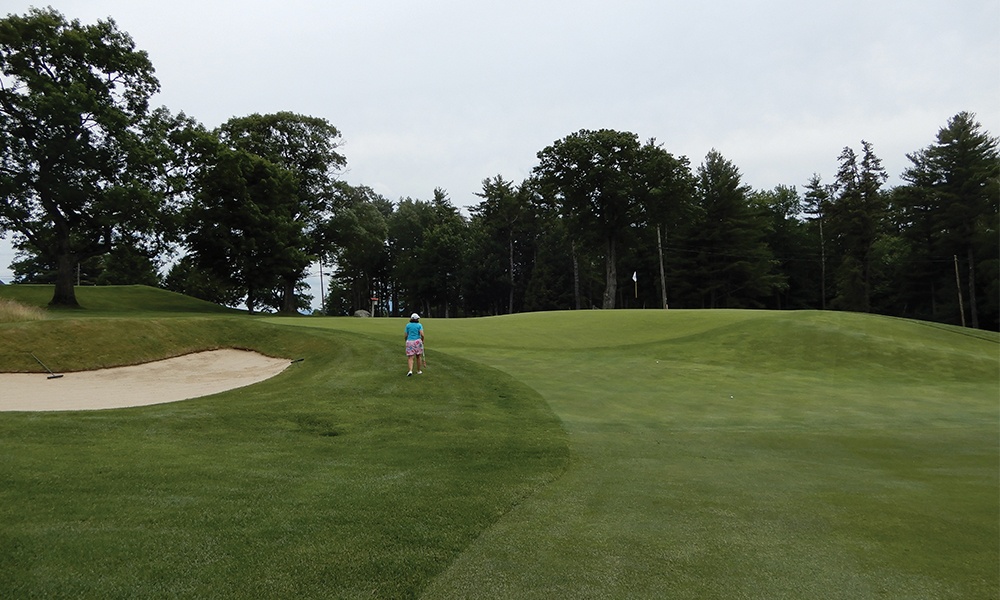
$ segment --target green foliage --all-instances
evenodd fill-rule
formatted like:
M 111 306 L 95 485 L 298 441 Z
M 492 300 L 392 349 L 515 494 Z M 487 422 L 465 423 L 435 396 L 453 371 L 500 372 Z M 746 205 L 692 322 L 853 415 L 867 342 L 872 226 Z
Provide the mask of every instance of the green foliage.
M 173 265 L 163 285 L 215 302 L 294 314 L 310 304 L 304 281 L 316 259 L 333 274 L 326 309 L 341 314 L 371 308 L 372 297 L 379 298 L 377 311 L 467 316 L 588 307 L 713 307 L 828 308 L 920 318 L 994 330 L 1000 328 L 1000 164 L 997 141 L 967 112 L 958 113 L 939 131 L 935 143 L 907 156 L 913 164 L 902 175 L 907 185 L 883 190 L 888 177 L 870 143 L 863 141 L 861 155 L 845 146 L 833 184 L 826 185 L 814 174 L 800 199 L 792 185 L 754 191 L 743 183 L 737 167 L 712 150 L 694 174 L 686 156 L 675 157 L 653 139 L 641 144 L 638 134 L 607 129 L 577 131 L 540 150 L 531 177 L 519 183 L 498 176 L 483 181 L 482 201 L 465 217 L 440 188 L 430 200 L 387 200 L 368 188 L 335 181 L 345 164 L 340 131 L 325 119 L 286 111 L 230 118 L 212 133 L 183 113 L 149 109 L 148 100 L 160 88 L 148 56 L 110 19 L 86 26 L 49 8 L 0 19 L 0 228 L 21 252 L 13 268 L 18 282 L 55 282 L 52 304 L 76 306 L 74 283 L 157 284 L 164 255 L 182 244 L 186 257 Z
M 466 261 L 468 266 L 463 294 L 477 305 L 489 307 L 487 314 L 515 313 L 515 295 L 522 296 L 527 275 L 531 272 L 537 231 L 537 211 L 532 202 L 533 196 L 530 184 L 519 187 L 498 175 L 483 181 L 482 192 L 476 194 L 484 200 L 471 209 L 469 256 Z M 523 291 L 516 295 L 518 287 Z
M 272 265 L 281 282 L 279 312 L 295 314 L 300 307 L 296 294 L 297 285 L 314 256 L 320 253 L 318 231 L 329 206 L 336 173 L 346 165 L 346 159 L 338 152 L 340 132 L 325 119 L 284 112 L 266 115 L 254 114 L 246 117 L 229 119 L 217 132 L 223 144 L 232 149 L 248 153 L 288 171 L 294 183 L 294 192 L 274 190 L 276 197 L 268 200 L 269 205 L 283 205 L 284 219 L 278 234 L 268 240 L 283 258 Z
M 820 289 L 819 283 L 820 271 L 816 264 L 819 255 L 818 248 L 813 247 L 812 233 L 809 222 L 798 218 L 803 210 L 802 200 L 794 187 L 777 186 L 773 191 L 753 193 L 750 199 L 753 207 L 767 223 L 764 229 L 764 241 L 773 254 L 775 262 L 774 270 L 785 276 L 785 283 L 773 288 L 773 307 L 783 309 L 798 309 L 814 307 L 818 304 Z
M 243 297 L 242 291 L 232 285 L 228 277 L 220 277 L 209 269 L 200 267 L 194 256 L 187 254 L 172 265 L 163 282 L 163 286 L 168 290 L 217 304 L 231 306 L 239 304 Z
M 590 298 L 598 298 L 600 294 L 600 277 L 589 278 L 588 261 L 580 260 L 579 253 L 575 252 L 564 222 L 551 211 L 545 210 L 543 206 L 539 213 L 539 232 L 533 266 L 524 295 L 524 311 L 545 311 L 594 305 Z M 589 291 L 592 287 L 586 284 L 593 282 L 594 291 L 592 295 L 584 291 L 582 297 L 575 293 L 574 276 L 574 269 L 583 271 L 584 289 Z M 570 255 L 565 251 L 570 247 Z
M 835 186 L 836 193 L 824 210 L 829 228 L 832 243 L 836 252 L 835 263 L 837 293 L 832 306 L 845 310 L 867 312 L 871 310 L 871 290 L 876 283 L 873 279 L 873 248 L 880 235 L 884 232 L 887 207 L 886 197 L 881 188 L 888 177 L 881 165 L 881 161 L 874 153 L 872 144 L 862 140 L 863 154 L 859 163 L 856 152 L 846 146 L 840 156 L 840 165 Z
M 370 307 L 370 298 L 384 295 L 388 281 L 389 259 L 387 243 L 388 235 L 388 222 L 381 208 L 388 202 L 369 188 L 338 183 L 336 187 L 338 193 L 334 213 L 322 227 L 320 233 L 324 247 L 333 249 L 322 259 L 324 263 L 336 265 L 335 275 L 330 288 L 327 315 L 350 315 L 350 308 Z
M 6 81 L 0 92 L 0 232 L 13 231 L 58 270 L 53 303 L 74 306 L 73 277 L 77 262 L 112 250 L 121 235 L 131 232 L 142 234 L 154 233 L 163 197 L 150 193 L 146 184 L 156 166 L 146 163 L 142 125 L 147 116 L 147 100 L 160 88 L 146 53 L 135 49 L 134 41 L 110 19 L 90 26 L 69 20 L 52 9 L 33 9 L 25 16 L 11 15 L 0 21 L 0 69 Z
M 194 200 L 186 211 L 187 237 L 186 242 L 198 266 L 208 271 L 214 281 L 225 282 L 225 286 L 239 289 L 248 309 L 252 312 L 263 306 L 278 306 L 276 291 L 281 285 L 282 274 L 307 262 L 301 245 L 291 241 L 301 239 L 301 229 L 292 218 L 296 208 L 294 175 L 259 156 L 242 151 L 220 148 L 213 164 L 201 177 L 200 184 Z
M 461 284 L 462 260 L 465 255 L 467 241 L 465 219 L 452 204 L 443 190 L 436 189 L 431 202 L 409 199 L 402 200 L 388 222 L 390 239 L 389 244 L 392 277 L 399 287 L 395 290 L 396 306 L 398 314 L 407 314 L 415 311 L 426 315 L 432 312 L 441 316 L 452 316 L 454 307 L 458 304 Z
M 540 182 L 544 195 L 551 197 L 560 214 L 566 219 L 575 238 L 581 241 L 598 240 L 603 247 L 605 262 L 605 288 L 602 306 L 609 309 L 615 307 L 617 287 L 617 246 L 626 229 L 635 222 L 640 207 L 635 200 L 641 193 L 645 165 L 638 137 L 634 133 L 609 130 L 582 130 L 555 142 L 538 153 L 539 162 L 533 172 Z
M 687 243 L 694 252 L 683 265 L 692 283 L 684 283 L 699 306 L 706 308 L 760 307 L 764 299 L 787 287 L 785 275 L 774 271 L 772 250 L 765 242 L 768 223 L 764 212 L 751 204 L 751 189 L 742 182 L 738 168 L 715 151 L 711 151 L 698 170 L 697 188 L 698 208 L 697 217 L 689 223 L 686 235 Z
M 921 265 L 920 286 L 908 285 L 907 302 L 916 306 L 916 315 L 956 322 L 955 315 L 960 312 L 954 293 L 954 258 L 963 262 L 967 298 L 974 327 L 979 327 L 980 310 L 985 321 L 994 329 L 999 316 L 996 302 L 982 301 L 997 284 L 999 277 L 996 267 L 1000 254 L 998 247 L 998 204 L 1000 200 L 1000 163 L 997 138 L 984 131 L 972 113 L 962 112 L 953 117 L 938 133 L 936 143 L 907 156 L 913 164 L 902 176 L 911 184 L 900 189 L 897 196 L 903 221 L 908 223 L 904 233 Z

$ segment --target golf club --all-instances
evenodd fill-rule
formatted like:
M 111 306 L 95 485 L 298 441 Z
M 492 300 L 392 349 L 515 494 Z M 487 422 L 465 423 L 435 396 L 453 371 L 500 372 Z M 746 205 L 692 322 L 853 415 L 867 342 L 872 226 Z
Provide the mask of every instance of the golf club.
M 46 379 L 51 379 L 60 378 L 64 376 L 61 374 L 56 374 L 51 371 L 38 357 L 33 354 L 33 351 L 28 353 L 50 374 Z

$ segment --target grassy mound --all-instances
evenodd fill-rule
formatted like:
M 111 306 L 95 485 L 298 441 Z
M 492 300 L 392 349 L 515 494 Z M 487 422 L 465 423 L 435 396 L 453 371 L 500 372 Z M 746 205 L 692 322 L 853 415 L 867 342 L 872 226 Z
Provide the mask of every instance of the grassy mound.
M 82 310 L 68 309 L 49 309 L 50 314 L 57 316 L 80 317 L 82 312 L 91 317 L 99 313 L 121 314 L 126 313 L 187 313 L 210 314 L 237 314 L 239 311 L 166 290 L 140 285 L 128 286 L 101 286 L 97 287 L 79 286 L 75 288 L 76 296 Z M 23 304 L 38 307 L 47 307 L 52 298 L 54 287 L 50 285 L 25 285 L 20 284 L 0 286 L 0 298 L 8 298 Z

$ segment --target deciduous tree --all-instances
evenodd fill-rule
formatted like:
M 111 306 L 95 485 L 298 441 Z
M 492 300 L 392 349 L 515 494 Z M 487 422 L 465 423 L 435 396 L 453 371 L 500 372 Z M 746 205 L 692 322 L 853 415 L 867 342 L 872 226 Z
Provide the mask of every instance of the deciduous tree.
M 222 142 L 229 147 L 253 154 L 287 170 L 293 176 L 295 186 L 292 194 L 288 198 L 275 199 L 273 203 L 283 205 L 288 221 L 283 229 L 289 237 L 273 239 L 286 257 L 281 278 L 281 298 L 280 313 L 295 314 L 300 306 L 295 293 L 312 261 L 321 251 L 317 231 L 329 207 L 333 194 L 332 186 L 338 171 L 346 165 L 346 160 L 339 152 L 340 132 L 325 119 L 286 112 L 265 115 L 255 114 L 249 116 L 230 119 L 219 128 L 218 133 Z
M 492 314 L 500 312 L 515 313 L 516 300 L 523 296 L 531 266 L 531 257 L 535 239 L 535 212 L 531 202 L 531 193 L 527 187 L 522 188 L 498 175 L 483 181 L 482 192 L 476 194 L 484 200 L 471 208 L 472 218 L 470 225 L 476 234 L 478 256 L 469 266 L 484 276 L 475 279 L 475 285 L 470 285 L 469 295 L 479 294 L 497 300 L 501 297 L 506 297 L 505 307 L 493 307 Z M 482 294 L 480 288 L 487 288 L 489 292 Z
M 547 193 L 552 196 L 577 240 L 585 241 L 593 235 L 603 243 L 605 270 L 604 308 L 615 308 L 617 285 L 617 245 L 629 227 L 636 221 L 638 209 L 637 197 L 644 192 L 641 145 L 636 134 L 605 129 L 596 131 L 582 130 L 558 141 L 538 153 L 539 162 L 534 171 Z
M 300 264 L 302 251 L 287 242 L 297 234 L 297 226 L 294 221 L 296 182 L 294 176 L 287 170 L 254 154 L 239 150 L 219 148 L 218 155 L 199 177 L 198 189 L 191 205 L 185 210 L 186 244 L 198 267 L 211 273 L 212 285 L 240 289 L 240 296 L 251 313 L 263 306 L 278 306 L 278 291 L 282 286 L 282 275 Z
M 150 97 L 160 88 L 147 53 L 137 50 L 132 38 L 109 19 L 86 26 L 50 9 L 33 9 L 23 16 L 12 15 L 0 21 L 0 232 L 10 231 L 39 253 L 40 260 L 58 265 L 52 305 L 77 306 L 74 288 L 75 267 L 79 262 L 111 251 L 123 236 L 155 233 L 163 198 L 148 186 L 158 165 L 150 163 L 143 132 Z
M 362 186 L 355 187 L 342 182 L 337 184 L 336 210 L 320 231 L 327 252 L 322 254 L 323 263 L 335 266 L 334 276 L 338 284 L 336 290 L 347 295 L 335 305 L 357 309 L 369 306 L 370 298 L 385 293 L 387 281 L 377 281 L 387 279 L 388 267 L 388 223 L 380 207 L 388 202 L 369 188 Z

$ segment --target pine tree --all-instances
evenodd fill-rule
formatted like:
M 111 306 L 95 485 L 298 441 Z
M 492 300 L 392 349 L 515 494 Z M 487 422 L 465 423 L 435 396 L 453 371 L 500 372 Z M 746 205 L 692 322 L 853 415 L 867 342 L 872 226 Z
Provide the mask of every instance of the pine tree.
M 866 141 L 862 141 L 863 154 L 860 163 L 855 152 L 849 147 L 845 147 L 839 158 L 840 164 L 835 185 L 835 195 L 827 210 L 827 214 L 833 244 L 838 253 L 836 268 L 837 293 L 833 303 L 836 308 L 861 312 L 871 312 L 872 270 L 875 244 L 885 217 L 886 201 L 881 189 L 888 177 L 881 165 L 881 161 L 874 153 L 872 145 Z
M 998 250 L 997 238 L 1000 161 L 997 139 L 982 130 L 973 113 L 961 112 L 948 121 L 947 126 L 939 130 L 936 143 L 907 156 L 913 164 L 902 176 L 910 184 L 902 196 L 907 225 L 905 232 L 907 239 L 927 261 L 925 289 L 931 290 L 930 303 L 935 307 L 940 302 L 954 306 L 949 299 L 954 297 L 954 263 L 956 259 L 963 267 L 965 292 L 964 299 L 968 304 L 971 326 L 997 328 Z M 985 309 L 985 320 L 979 315 Z
M 750 197 L 750 188 L 742 183 L 738 168 L 713 149 L 697 171 L 697 195 L 700 211 L 687 243 L 697 252 L 688 274 L 694 280 L 701 306 L 707 308 L 763 307 L 763 301 L 785 284 L 785 276 L 775 273 L 773 255 L 764 241 L 767 223 L 764 213 L 753 206 Z

